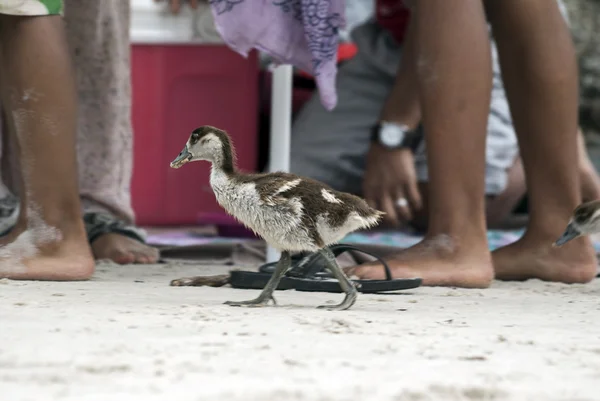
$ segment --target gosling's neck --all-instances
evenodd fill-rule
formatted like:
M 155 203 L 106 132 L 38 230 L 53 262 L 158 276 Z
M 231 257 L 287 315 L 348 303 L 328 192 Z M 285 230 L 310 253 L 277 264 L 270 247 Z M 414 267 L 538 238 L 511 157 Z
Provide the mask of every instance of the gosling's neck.
M 226 174 L 228 176 L 233 176 L 237 174 L 237 167 L 235 162 L 235 158 L 233 150 L 230 144 L 223 142 L 221 152 L 217 152 L 214 156 L 212 161 L 212 171 Z
M 234 160 L 223 155 L 217 155 L 211 162 L 210 185 L 219 202 L 220 195 L 232 189 L 232 185 L 235 181 L 235 176 L 238 174 L 236 168 Z

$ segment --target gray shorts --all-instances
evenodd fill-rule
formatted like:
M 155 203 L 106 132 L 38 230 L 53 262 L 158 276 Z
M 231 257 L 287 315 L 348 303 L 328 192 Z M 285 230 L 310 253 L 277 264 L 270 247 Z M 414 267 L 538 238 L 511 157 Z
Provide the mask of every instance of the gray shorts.
M 292 172 L 320 180 L 339 190 L 360 194 L 365 166 L 365 157 L 370 145 L 370 130 L 377 121 L 389 92 L 392 87 L 401 57 L 401 49 L 388 32 L 379 27 L 374 21 L 369 21 L 353 31 L 352 36 L 359 49 L 358 54 L 340 68 L 337 79 L 338 101 L 336 108 L 330 112 L 324 109 L 317 95 L 313 96 L 297 117 L 293 127 L 291 163 Z M 495 46 L 493 46 L 493 88 L 487 129 L 485 193 L 492 195 L 501 193 L 507 185 L 507 169 L 513 164 L 518 152 L 518 146 L 500 73 Z M 429 178 L 424 143 L 416 152 L 415 161 L 419 181 L 426 182 Z

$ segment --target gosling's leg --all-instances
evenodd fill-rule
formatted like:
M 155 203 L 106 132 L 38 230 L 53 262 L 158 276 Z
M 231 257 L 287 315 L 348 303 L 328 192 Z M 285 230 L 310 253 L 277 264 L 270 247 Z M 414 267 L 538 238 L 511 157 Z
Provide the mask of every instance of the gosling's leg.
M 289 252 L 283 251 L 281 256 L 270 279 L 259 296 L 255 299 L 247 301 L 236 302 L 230 301 L 224 303 L 231 306 L 248 306 L 259 307 L 266 306 L 271 299 L 275 305 L 276 303 L 274 296 L 273 298 L 273 293 L 278 286 L 280 281 L 283 276 L 291 266 L 291 256 Z
M 327 247 L 319 251 L 325 260 L 328 267 L 335 277 L 339 282 L 341 287 L 345 294 L 345 298 L 340 304 L 334 305 L 322 305 L 317 308 L 332 310 L 345 310 L 350 308 L 355 303 L 358 292 L 352 283 L 338 265 L 334 254 Z

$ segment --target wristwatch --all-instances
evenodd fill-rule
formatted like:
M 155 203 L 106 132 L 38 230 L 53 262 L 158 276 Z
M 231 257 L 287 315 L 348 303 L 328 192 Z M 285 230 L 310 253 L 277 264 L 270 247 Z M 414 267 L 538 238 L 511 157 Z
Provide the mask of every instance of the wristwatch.
M 406 125 L 383 121 L 373 127 L 371 140 L 390 150 L 405 148 L 415 150 L 419 144 L 422 137 L 418 129 L 412 130 Z

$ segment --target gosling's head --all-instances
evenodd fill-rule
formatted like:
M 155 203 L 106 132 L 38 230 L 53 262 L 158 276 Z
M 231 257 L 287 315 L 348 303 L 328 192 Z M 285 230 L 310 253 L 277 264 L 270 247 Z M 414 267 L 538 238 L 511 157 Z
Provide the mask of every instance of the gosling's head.
M 191 134 L 184 148 L 174 160 L 170 164 L 171 168 L 177 169 L 189 162 L 203 160 L 221 164 L 231 162 L 233 158 L 231 144 L 228 136 L 226 132 L 217 128 L 210 126 L 202 126 L 194 130 Z
M 576 208 L 570 221 L 565 231 L 559 239 L 555 242 L 555 246 L 561 246 L 574 239 L 580 236 L 600 233 L 600 200 L 588 202 L 582 204 Z

